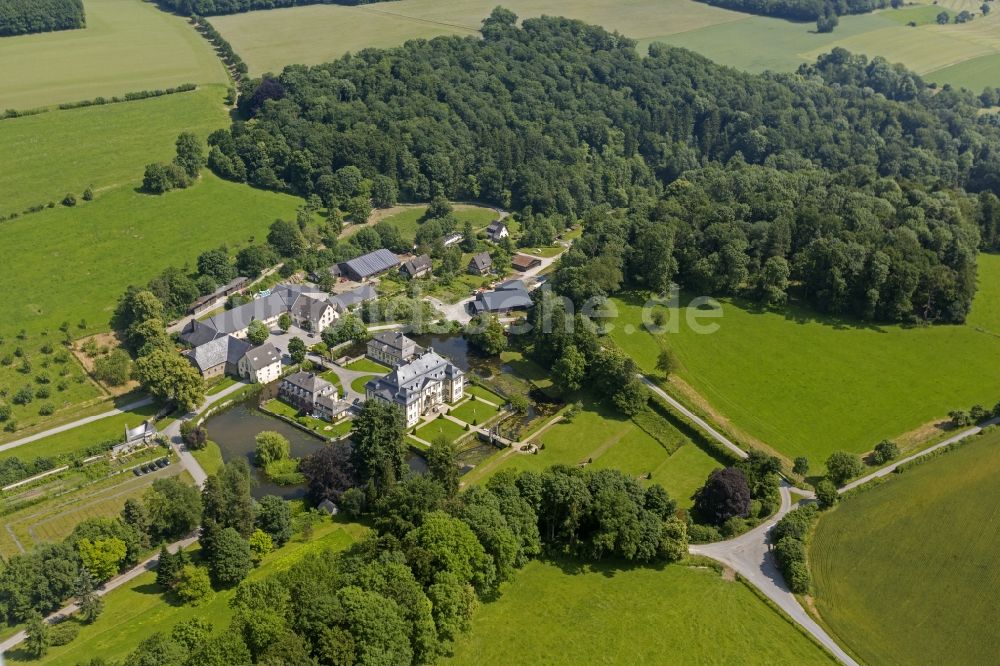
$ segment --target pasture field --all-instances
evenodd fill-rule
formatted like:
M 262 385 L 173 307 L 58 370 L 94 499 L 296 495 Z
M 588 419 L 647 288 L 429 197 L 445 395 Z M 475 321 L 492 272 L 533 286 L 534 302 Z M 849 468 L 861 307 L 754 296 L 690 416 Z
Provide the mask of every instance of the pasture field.
M 169 265 L 192 265 L 200 252 L 224 243 L 232 250 L 265 237 L 268 226 L 278 217 L 293 219 L 299 198 L 263 191 L 217 179 L 205 169 L 201 181 L 187 189 L 156 196 L 142 194 L 131 188 L 121 188 L 72 209 L 59 207 L 0 224 L 0 245 L 4 250 L 7 302 L 6 316 L 0 326 L 0 335 L 11 340 L 18 329 L 25 328 L 30 334 L 47 329 L 55 331 L 63 320 L 75 325 L 82 319 L 87 323 L 84 329 L 72 328 L 75 336 L 106 330 L 117 299 L 129 284 L 143 284 Z
M 555 665 L 648 663 L 831 664 L 833 660 L 785 618 L 765 604 L 742 583 L 726 581 L 715 570 L 672 565 L 661 568 L 620 568 L 610 563 L 590 566 L 533 561 L 517 572 L 514 581 L 504 587 L 500 599 L 482 606 L 473 620 L 472 632 L 457 639 L 453 657 L 442 661 L 453 664 L 523 664 L 527 654 L 536 662 Z M 541 600 L 558 601 L 539 605 Z
M 691 442 L 667 421 L 660 419 L 661 429 L 659 433 L 677 447 L 672 454 L 659 442 L 633 422 L 606 405 L 587 396 L 582 396 L 584 409 L 569 422 L 559 422 L 529 440 L 544 447 L 536 454 L 511 454 L 498 465 L 484 466 L 482 470 L 473 470 L 464 479 L 471 483 L 481 482 L 491 473 L 503 468 L 540 471 L 557 464 L 574 465 L 589 464 L 597 468 L 614 468 L 636 477 L 652 474 L 652 482 L 663 486 L 682 508 L 691 508 L 693 493 L 702 486 L 711 471 L 722 464 Z
M 1000 18 L 993 14 L 962 25 L 937 26 L 935 18 L 941 7 L 929 4 L 842 18 L 834 33 L 816 34 L 815 25 L 729 11 L 692 0 L 629 0 L 615 3 L 604 0 L 571 1 L 512 0 L 503 4 L 523 18 L 544 14 L 565 16 L 604 26 L 637 40 L 639 49 L 643 54 L 652 42 L 663 42 L 688 48 L 723 64 L 750 71 L 790 71 L 837 46 L 902 63 L 922 74 L 942 72 L 929 78 L 980 89 L 989 78 L 986 60 L 967 70 L 950 66 L 991 54 L 1000 54 Z M 276 72 L 291 63 L 317 64 L 368 47 L 392 47 L 414 38 L 475 34 L 495 3 L 487 0 L 469 0 L 458 5 L 432 0 L 401 0 L 390 5 L 366 5 L 358 7 L 313 6 L 212 18 L 213 23 L 245 60 L 253 73 Z M 965 8 L 979 15 L 979 3 L 953 0 L 941 4 L 954 13 Z
M 185 83 L 207 84 L 212 83 L 227 84 L 228 74 L 208 43 L 184 19 L 159 10 L 153 3 L 140 0 L 86 0 L 87 27 L 83 29 L 9 37 L 0 40 L 0 62 L 4 63 L 4 83 L 0 90 L 0 109 L 25 109 L 90 99 L 99 96 L 109 97 L 135 91 L 166 88 Z
M 722 318 L 702 321 L 719 325 L 717 332 L 701 336 L 686 325 L 683 310 L 678 333 L 655 336 L 642 329 L 628 334 L 626 324 L 638 328 L 642 301 L 615 299 L 620 314 L 610 335 L 648 374 L 659 375 L 654 366 L 663 344 L 673 351 L 680 366 L 677 374 L 735 426 L 790 459 L 804 454 L 817 471 L 831 452 L 842 449 L 862 453 L 870 450 L 883 438 L 893 439 L 946 416 L 951 409 L 966 409 L 977 403 L 992 406 L 1000 395 L 1000 365 L 984 362 L 1000 352 L 1000 255 L 980 255 L 979 290 L 967 325 L 916 328 L 838 321 L 792 305 L 782 312 L 758 312 L 731 301 L 721 302 Z
M 0 155 L 4 155 L 7 168 L 0 169 L 0 216 L 24 211 L 26 207 L 61 201 L 67 193 L 74 193 L 82 206 L 87 204 L 81 200 L 82 191 L 90 186 L 100 198 L 103 190 L 141 182 L 145 164 L 156 161 L 169 161 L 175 154 L 174 142 L 181 131 L 193 131 L 203 139 L 213 130 L 226 126 L 229 117 L 223 104 L 224 86 L 202 86 L 194 91 L 129 102 L 50 112 L 0 121 Z
M 88 447 L 112 439 L 122 439 L 125 427 L 135 427 L 158 412 L 157 405 L 150 405 L 135 410 L 106 418 L 34 441 L 24 445 L 0 451 L 0 459 L 16 457 L 26 461 L 39 457 L 50 457 L 81 452 Z M 114 405 L 106 402 L 105 411 L 110 410 Z
M 170 633 L 175 624 L 196 617 L 212 622 L 217 631 L 224 631 L 233 615 L 228 603 L 235 593 L 235 588 L 216 591 L 198 606 L 186 605 L 165 598 L 162 589 L 156 585 L 155 570 L 143 574 L 104 597 L 105 607 L 97 621 L 90 625 L 80 624 L 80 634 L 67 646 L 53 647 L 40 662 L 33 662 L 21 649 L 7 656 L 12 663 L 28 662 L 48 664 L 52 666 L 71 666 L 78 663 L 81 655 L 98 655 L 108 660 L 122 659 L 144 639 L 156 632 Z M 327 521 L 315 527 L 313 538 L 305 542 L 299 533 L 283 547 L 266 556 L 260 565 L 249 574 L 249 579 L 256 580 L 287 569 L 308 554 L 327 549 L 344 550 L 363 534 L 364 528 L 354 524 Z
M 994 429 L 955 450 L 906 471 L 883 484 L 848 499 L 820 519 L 810 545 L 810 564 L 814 577 L 815 606 L 829 629 L 865 663 L 897 664 L 918 663 L 986 663 L 994 660 L 1000 649 L 995 619 L 1000 610 L 996 589 L 1000 576 L 995 554 L 1000 546 L 1000 518 L 996 510 L 998 492 L 995 480 L 1000 470 L 1000 431 Z
M 397 46 L 411 39 L 428 39 L 443 35 L 469 35 L 478 33 L 481 23 L 497 4 L 494 0 L 466 0 L 460 3 L 449 3 L 438 0 L 400 0 L 384 6 L 372 5 L 352 7 L 320 5 L 216 17 L 209 19 L 245 61 L 254 76 L 269 71 L 277 72 L 290 63 L 317 64 L 369 47 L 383 48 Z M 523 19 L 542 15 L 567 16 L 603 26 L 634 38 L 652 37 L 745 19 L 747 15 L 688 0 L 626 0 L 622 2 L 603 0 L 507 0 L 502 4 Z

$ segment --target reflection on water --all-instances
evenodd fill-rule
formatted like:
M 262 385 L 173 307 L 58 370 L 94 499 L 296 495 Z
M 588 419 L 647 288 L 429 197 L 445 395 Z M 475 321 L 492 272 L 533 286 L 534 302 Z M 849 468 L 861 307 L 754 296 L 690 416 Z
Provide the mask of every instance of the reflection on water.
M 305 432 L 285 422 L 259 411 L 256 407 L 256 398 L 251 398 L 210 417 L 204 424 L 208 431 L 208 437 L 219 445 L 224 462 L 243 458 L 251 467 L 252 495 L 258 499 L 266 495 L 277 495 L 287 499 L 301 498 L 305 493 L 305 486 L 280 486 L 270 481 L 261 470 L 253 466 L 253 455 L 256 435 L 263 431 L 269 430 L 278 432 L 289 440 L 292 458 L 300 458 L 310 454 L 324 445 L 324 441 Z M 427 472 L 426 460 L 410 451 L 407 455 L 407 462 L 411 470 L 418 473 Z
M 219 444 L 224 462 L 242 458 L 250 465 L 253 482 L 252 494 L 256 499 L 266 495 L 276 495 L 289 499 L 301 497 L 305 494 L 305 486 L 280 486 L 272 482 L 257 468 L 252 466 L 256 434 L 268 430 L 278 432 L 290 441 L 292 457 L 303 457 L 323 446 L 323 441 L 304 432 L 278 419 L 268 416 L 255 408 L 255 398 L 237 404 L 209 418 L 205 423 L 209 438 Z

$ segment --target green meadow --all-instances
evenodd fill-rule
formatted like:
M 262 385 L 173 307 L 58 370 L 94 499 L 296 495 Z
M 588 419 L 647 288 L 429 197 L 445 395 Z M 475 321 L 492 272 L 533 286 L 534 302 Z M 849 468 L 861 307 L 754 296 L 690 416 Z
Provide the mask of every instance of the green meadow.
M 732 301 L 721 301 L 721 318 L 703 321 L 718 324 L 717 332 L 701 336 L 684 323 L 687 311 L 682 309 L 679 333 L 655 336 L 642 329 L 629 333 L 626 326 L 637 327 L 641 319 L 641 299 L 615 299 L 620 314 L 610 337 L 636 360 L 645 372 L 656 375 L 656 359 L 663 346 L 672 350 L 680 366 L 677 374 L 735 426 L 790 459 L 807 455 L 816 470 L 833 450 L 868 451 L 883 438 L 894 438 L 946 417 L 951 409 L 966 409 L 977 403 L 992 406 L 1000 397 L 1000 364 L 985 362 L 1000 352 L 1000 255 L 980 255 L 979 290 L 967 325 L 910 328 L 835 320 L 794 305 L 780 312 L 759 312 Z
M 425 204 L 416 206 L 408 206 L 400 212 L 385 217 L 383 221 L 397 228 L 402 236 L 412 242 L 421 224 L 421 218 L 428 208 Z M 458 223 L 458 231 L 461 231 L 462 227 L 466 221 L 471 222 L 474 229 L 478 231 L 485 229 L 497 216 L 495 209 L 465 204 L 453 204 L 454 216 Z
M 129 284 L 143 284 L 169 265 L 192 265 L 200 252 L 225 242 L 231 250 L 264 238 L 269 225 L 277 217 L 293 218 L 299 199 L 291 196 L 267 192 L 220 180 L 205 170 L 200 181 L 186 190 L 176 190 L 160 196 L 141 194 L 133 188 L 120 188 L 70 209 L 61 206 L 0 224 L 0 247 L 4 247 L 8 313 L 0 327 L 0 335 L 10 339 L 22 327 L 29 331 L 56 330 L 62 321 L 72 322 L 74 335 L 106 330 L 117 299 Z M 75 328 L 80 319 L 87 321 L 84 330 Z
M 650 43 L 661 42 L 688 48 L 723 64 L 754 72 L 767 70 L 790 71 L 837 46 L 902 63 L 933 80 L 981 89 L 985 82 L 992 84 L 987 68 L 991 61 L 977 59 L 1000 52 L 1000 18 L 993 14 L 962 25 L 938 26 L 935 18 L 944 7 L 928 4 L 840 18 L 840 23 L 833 33 L 818 34 L 813 22 L 801 23 L 729 11 L 692 0 L 627 0 L 623 2 L 554 0 L 511 0 L 503 4 L 523 18 L 544 14 L 565 16 L 604 26 L 637 40 L 639 51 L 645 53 Z M 290 63 L 316 64 L 368 47 L 392 47 L 411 39 L 474 34 L 496 3 L 491 0 L 469 0 L 458 5 L 437 0 L 401 0 L 390 5 L 336 6 L 321 5 L 217 17 L 211 20 L 246 61 L 252 73 L 277 72 Z M 979 14 L 979 4 L 943 3 L 952 14 L 963 8 Z M 967 69 L 956 66 L 969 61 Z
M 953 451 L 908 470 L 881 485 L 855 495 L 821 517 L 810 545 L 810 564 L 814 577 L 815 607 L 831 631 L 865 663 L 892 664 L 938 663 L 967 664 L 994 662 L 1000 650 L 1000 639 L 995 626 L 1000 607 L 995 589 L 1000 580 L 995 554 L 1000 547 L 1000 515 L 996 510 L 998 495 L 996 479 L 1000 471 L 1000 431 L 994 430 Z
M 109 417 L 19 446 L 0 451 L 0 460 L 10 457 L 17 457 L 25 461 L 40 457 L 51 457 L 67 454 L 79 453 L 91 446 L 113 439 L 122 441 L 125 427 L 137 427 L 145 420 L 156 415 L 159 406 L 150 405 L 124 413 Z M 15 409 L 15 416 L 20 424 L 27 425 L 27 419 L 21 419 Z M 114 408 L 112 403 L 106 403 L 104 411 Z M 20 437 L 19 433 L 11 437 Z
M 140 0 L 85 0 L 87 26 L 83 29 L 0 38 L 0 61 L 3 65 L 4 80 L 0 90 L 0 109 L 24 109 L 122 94 L 126 92 L 165 88 L 185 83 L 228 83 L 228 75 L 208 43 L 184 19 L 159 10 L 153 3 Z M 176 126 L 183 127 L 183 120 Z
M 661 568 L 620 568 L 610 563 L 592 566 L 533 561 L 517 573 L 514 581 L 504 587 L 500 599 L 483 605 L 474 618 L 471 632 L 457 640 L 453 657 L 444 663 L 514 665 L 529 662 L 555 665 L 600 664 L 832 664 L 832 659 L 785 618 L 765 604 L 742 583 L 724 580 L 715 570 L 672 565 Z
M 92 187 L 98 197 L 108 188 L 141 183 L 145 164 L 156 161 L 169 161 L 175 153 L 174 143 L 180 131 L 192 131 L 204 138 L 213 130 L 226 126 L 229 117 L 223 104 L 224 86 L 204 86 L 194 91 L 130 102 L 50 112 L 0 121 L 0 153 L 7 160 L 8 168 L 0 169 L 0 215 L 19 213 L 29 207 L 54 201 L 58 205 L 67 193 L 74 193 L 79 201 L 85 188 Z

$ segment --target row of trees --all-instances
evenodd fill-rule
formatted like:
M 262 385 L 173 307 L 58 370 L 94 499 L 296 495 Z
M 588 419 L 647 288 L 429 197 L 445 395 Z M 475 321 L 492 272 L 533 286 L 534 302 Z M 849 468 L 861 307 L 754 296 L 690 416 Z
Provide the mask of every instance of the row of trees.
M 749 295 L 765 303 L 780 303 L 798 282 L 809 301 L 824 310 L 875 319 L 962 321 L 974 292 L 978 221 L 995 243 L 997 222 L 992 194 L 1000 190 L 1000 128 L 990 115 L 976 113 L 984 101 L 965 90 L 932 90 L 913 72 L 838 49 L 794 74 L 758 76 L 722 68 L 688 51 L 654 44 L 646 58 L 638 56 L 631 41 L 581 23 L 555 18 L 528 19 L 518 28 L 511 13 L 499 8 L 483 24 L 483 40 L 456 38 L 411 43 L 393 50 L 372 50 L 317 67 L 289 66 L 278 78 L 261 80 L 241 110 L 254 118 L 213 134 L 213 150 L 237 168 L 221 175 L 258 186 L 323 197 L 345 168 L 390 179 L 405 199 L 476 198 L 549 216 L 556 214 L 585 218 L 585 235 L 563 262 L 556 280 L 569 295 L 608 295 L 628 283 L 659 289 L 672 279 L 686 287 Z M 426 98 L 440 99 L 446 90 L 435 124 L 425 121 Z M 481 71 L 505 71 L 505 86 L 487 85 Z M 963 191 L 993 191 L 979 204 Z
M 0 37 L 4 36 L 82 28 L 86 24 L 84 7 L 82 0 L 0 0 Z
M 387 0 L 156 0 L 158 5 L 165 10 L 186 16 L 191 15 L 211 16 L 216 15 L 225 15 L 257 10 L 264 10 L 318 4 L 332 4 L 354 6 Z
M 813 21 L 828 15 L 836 16 L 840 15 L 865 13 L 890 6 L 890 0 L 701 0 L 708 4 L 738 11 L 769 16 L 773 16 L 798 21 Z

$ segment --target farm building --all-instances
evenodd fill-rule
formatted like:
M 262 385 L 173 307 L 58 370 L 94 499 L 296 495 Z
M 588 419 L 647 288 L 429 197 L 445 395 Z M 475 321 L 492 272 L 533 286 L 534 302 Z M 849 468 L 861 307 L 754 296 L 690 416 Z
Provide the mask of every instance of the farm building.
M 512 267 L 519 272 L 524 272 L 540 266 L 542 262 L 540 258 L 533 256 L 522 254 L 517 254 L 512 261 Z
M 241 276 L 220 287 L 211 293 L 200 297 L 192 303 L 188 310 L 189 314 L 195 315 L 200 314 L 210 309 L 215 302 L 220 298 L 227 297 L 233 294 L 240 293 L 244 290 L 249 283 L 249 279 Z
M 534 304 L 524 282 L 520 280 L 511 280 L 500 285 L 493 291 L 477 293 L 475 300 L 471 304 L 472 309 L 475 314 L 487 313 L 500 314 L 518 310 L 527 310 Z
M 206 380 L 225 375 L 238 375 L 240 362 L 247 352 L 252 348 L 252 344 L 228 334 L 226 337 L 217 338 L 188 351 L 185 355 Z
M 393 253 L 386 249 L 380 249 L 350 260 L 341 264 L 341 270 L 346 277 L 359 282 L 369 279 L 399 266 L 401 260 Z

